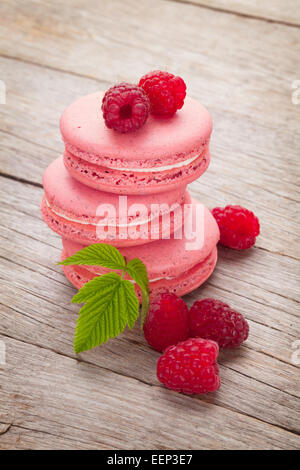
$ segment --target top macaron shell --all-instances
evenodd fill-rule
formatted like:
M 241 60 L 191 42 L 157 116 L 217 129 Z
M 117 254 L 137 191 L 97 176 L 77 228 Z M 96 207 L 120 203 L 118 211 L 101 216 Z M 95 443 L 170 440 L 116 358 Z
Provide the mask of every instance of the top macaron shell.
M 195 179 L 206 169 L 209 161 L 208 148 L 209 139 L 212 129 L 212 121 L 209 113 L 199 102 L 187 97 L 183 108 L 170 118 L 163 118 L 150 115 L 145 125 L 135 132 L 122 134 L 106 127 L 101 111 L 102 91 L 82 97 L 70 105 L 63 113 L 60 124 L 62 136 L 65 143 L 66 150 L 64 158 L 65 163 L 72 176 L 95 188 L 124 194 L 145 193 L 160 191 L 166 191 L 175 186 L 186 184 Z

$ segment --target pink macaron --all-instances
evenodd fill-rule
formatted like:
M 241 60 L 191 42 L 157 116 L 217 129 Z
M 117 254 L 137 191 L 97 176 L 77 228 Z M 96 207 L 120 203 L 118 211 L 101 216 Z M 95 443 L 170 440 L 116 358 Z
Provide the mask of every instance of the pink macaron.
M 43 184 L 45 192 L 41 206 L 41 210 L 44 220 L 52 229 L 63 237 L 84 245 L 100 242 L 104 242 L 117 246 L 129 246 L 147 243 L 162 238 L 167 238 L 183 224 L 183 210 L 184 204 L 190 204 L 191 198 L 184 186 L 177 187 L 168 192 L 140 196 L 136 195 L 126 196 L 128 195 L 119 196 L 115 194 L 96 190 L 83 184 L 71 177 L 64 165 L 61 157 L 52 162 L 43 174 Z
M 135 132 L 122 134 L 106 127 L 103 118 L 101 110 L 102 91 L 82 97 L 70 105 L 63 113 L 60 125 L 62 135 L 65 145 L 64 162 L 71 175 L 82 183 L 99 190 L 121 194 L 148 194 L 167 191 L 186 185 L 197 178 L 207 169 L 209 162 L 209 141 L 212 129 L 212 121 L 209 113 L 200 103 L 193 99 L 186 97 L 184 105 L 174 116 L 168 119 L 150 115 L 145 125 Z
M 121 252 L 128 260 L 138 257 L 145 263 L 148 273 L 151 299 L 159 293 L 169 291 L 181 296 L 190 292 L 202 284 L 212 273 L 217 260 L 217 250 L 216 246 L 219 239 L 219 230 L 216 222 L 209 210 L 194 200 L 189 215 L 193 220 L 191 224 L 187 223 L 188 230 L 182 230 L 182 237 L 175 238 L 178 232 L 169 240 L 159 240 L 152 243 L 133 247 L 121 248 Z M 104 274 L 109 270 L 96 266 L 63 266 L 65 274 L 70 281 L 78 289 L 95 276 Z M 63 238 L 62 260 L 80 250 L 84 246 Z M 201 227 L 195 227 L 196 222 L 196 206 L 200 207 Z

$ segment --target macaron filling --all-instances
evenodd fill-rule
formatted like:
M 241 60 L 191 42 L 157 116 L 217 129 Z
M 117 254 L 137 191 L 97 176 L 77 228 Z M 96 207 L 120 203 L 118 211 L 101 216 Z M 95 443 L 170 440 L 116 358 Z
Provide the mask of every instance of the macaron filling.
M 197 178 L 206 171 L 210 161 L 209 149 L 205 149 L 202 153 L 193 157 L 191 162 L 179 167 L 172 165 L 172 169 L 166 170 L 164 165 L 164 171 L 148 171 L 147 168 L 136 171 L 127 171 L 124 169 L 114 169 L 94 164 L 71 154 L 65 150 L 63 157 L 65 166 L 72 176 L 82 183 L 87 185 L 93 188 L 105 191 L 108 187 L 110 192 L 121 194 L 149 194 L 155 191 L 164 192 L 177 187 L 180 184 L 187 184 Z
M 82 159 L 97 166 L 112 170 L 128 172 L 141 172 L 145 173 L 150 172 L 157 172 L 168 171 L 188 165 L 202 156 L 205 151 L 208 151 L 209 143 L 209 139 L 195 149 L 186 153 L 178 153 L 174 155 L 166 155 L 162 157 L 158 155 L 152 159 L 142 159 L 128 160 L 125 158 L 114 158 L 102 156 L 96 154 L 84 152 L 76 147 L 65 142 L 66 153 L 73 157 Z
M 45 196 L 45 201 L 47 206 L 51 211 L 54 214 L 63 219 L 67 221 L 85 225 L 89 225 L 97 227 L 103 226 L 103 227 L 107 226 L 126 227 L 143 225 L 150 222 L 160 216 L 166 215 L 168 213 L 167 211 L 152 213 L 151 211 L 151 216 L 146 219 L 141 219 L 137 217 L 137 220 L 130 221 L 131 217 L 128 217 L 128 223 L 119 223 L 105 219 L 103 222 L 100 218 L 97 222 L 86 221 L 79 218 L 73 217 L 68 216 L 61 211 L 57 210 L 51 205 Z M 175 210 L 181 206 L 178 204 L 174 204 L 174 209 L 170 208 L 170 211 Z
M 176 220 L 182 215 L 182 204 L 189 204 L 191 199 L 190 194 L 186 191 L 181 197 L 179 201 L 174 203 L 170 206 L 166 203 L 157 204 L 155 203 L 150 205 L 150 207 L 144 206 L 144 211 L 139 212 L 134 205 L 128 208 L 127 214 L 118 217 L 117 215 L 118 207 L 115 207 L 116 213 L 116 217 L 109 216 L 105 217 L 96 216 L 91 216 L 83 218 L 69 213 L 49 202 L 46 192 L 42 202 L 52 217 L 60 219 L 77 224 L 95 227 L 130 227 L 139 226 L 147 224 L 150 226 L 152 222 L 157 221 L 160 217 L 164 217 L 170 215 L 170 218 Z M 143 217 L 147 211 L 146 219 Z
M 144 172 L 142 173 L 149 172 L 160 172 L 172 170 L 176 168 L 179 168 L 187 165 L 191 163 L 199 157 L 202 155 L 200 154 L 176 164 L 150 168 L 126 168 L 122 167 L 121 169 L 116 167 L 108 167 L 111 169 L 115 170 L 119 170 L 127 172 Z
M 189 192 L 185 191 L 179 198 L 180 203 L 176 202 L 171 204 L 159 202 L 147 205 L 135 204 L 131 206 L 128 203 L 128 210 L 118 212 L 121 207 L 112 206 L 114 216 L 108 214 L 104 204 L 104 211 L 101 210 L 101 217 L 97 216 L 97 209 L 94 216 L 90 215 L 83 218 L 75 213 L 70 214 L 70 211 L 66 211 L 64 205 L 58 207 L 50 202 L 46 192 L 43 198 L 41 205 L 41 211 L 46 224 L 61 236 L 85 245 L 102 242 L 111 244 L 117 246 L 129 246 L 140 245 L 149 242 L 155 241 L 162 238 L 169 239 L 175 231 L 181 227 L 183 223 L 184 213 L 184 205 L 190 203 L 191 199 Z M 118 197 L 115 202 L 117 205 Z

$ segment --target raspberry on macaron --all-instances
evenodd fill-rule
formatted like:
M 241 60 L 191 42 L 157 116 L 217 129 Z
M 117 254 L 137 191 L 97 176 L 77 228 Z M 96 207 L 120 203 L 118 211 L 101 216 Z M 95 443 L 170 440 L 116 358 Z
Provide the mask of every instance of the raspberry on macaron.
M 170 117 L 178 110 L 182 108 L 186 94 L 186 85 L 182 78 L 167 72 L 156 70 L 145 75 L 139 80 L 139 85 L 146 93 L 150 101 L 150 109 L 151 113 L 162 116 Z
M 150 107 L 149 100 L 143 89 L 135 85 L 124 83 L 111 87 L 105 94 L 102 101 L 102 110 L 105 123 L 108 128 L 112 128 L 121 133 L 125 133 L 135 131 L 144 125 L 148 117 Z

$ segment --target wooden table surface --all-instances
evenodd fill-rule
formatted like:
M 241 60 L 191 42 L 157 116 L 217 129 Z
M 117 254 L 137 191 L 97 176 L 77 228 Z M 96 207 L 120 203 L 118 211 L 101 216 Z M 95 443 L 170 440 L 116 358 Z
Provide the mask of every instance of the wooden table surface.
M 299 188 L 300 106 L 296 80 L 300 80 L 300 0 L 294 0 L 210 0 L 75 0 L 69 1 L 6 0 L 0 4 L 0 79 L 6 86 L 6 104 L 0 104 L 1 168 L 0 186 L 1 200 L 1 247 L 0 350 L 3 354 L 0 369 L 0 449 L 296 449 L 300 445 L 299 368 L 300 359 L 299 296 Z M 207 296 L 219 298 L 246 315 L 250 325 L 250 339 L 238 350 L 220 354 L 222 385 L 217 393 L 204 396 L 187 396 L 166 390 L 155 378 L 155 365 L 159 355 L 148 347 L 138 327 L 96 349 L 76 356 L 72 349 L 73 333 L 78 307 L 68 302 L 75 291 L 55 264 L 60 258 L 61 240 L 41 219 L 39 205 L 43 193 L 41 181 L 43 171 L 50 162 L 61 154 L 63 147 L 58 126 L 61 113 L 75 98 L 124 80 L 136 82 L 141 75 L 158 67 L 183 76 L 188 86 L 188 93 L 202 102 L 211 112 L 215 124 L 211 145 L 212 160 L 208 172 L 190 186 L 192 194 L 209 207 L 235 202 L 255 211 L 261 222 L 261 234 L 255 247 L 246 253 L 220 248 L 217 268 L 207 283 L 186 297 L 188 303 Z

